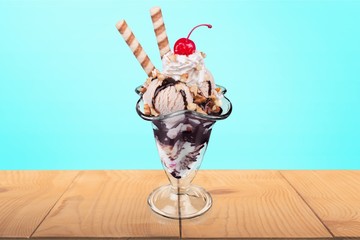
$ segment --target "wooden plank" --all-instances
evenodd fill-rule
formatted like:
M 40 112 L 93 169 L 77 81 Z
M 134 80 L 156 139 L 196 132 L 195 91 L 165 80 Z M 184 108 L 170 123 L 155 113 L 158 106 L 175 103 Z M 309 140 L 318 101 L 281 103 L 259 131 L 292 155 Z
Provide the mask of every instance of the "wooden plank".
M 75 180 L 73 185 L 59 201 L 35 233 L 33 237 L 60 237 L 81 238 L 85 237 L 100 238 L 110 237 L 117 238 L 149 238 L 160 237 L 177 238 L 179 235 L 179 225 L 178 221 L 164 218 L 159 216 L 152 212 L 147 203 L 147 198 L 151 191 L 157 187 L 169 183 L 163 171 L 140 171 L 132 170 L 130 171 L 91 171 L 81 172 L 79 177 Z
M 299 193 L 332 233 L 336 237 L 360 237 L 360 171 L 283 171 L 281 172 Z
M 77 171 L 0 171 L 0 237 L 9 237 L 26 238 L 30 237 L 37 227 L 49 212 L 59 198 L 69 186 L 77 174 Z
M 188 220 L 182 220 L 182 234 L 183 238 L 202 238 L 206 239 L 211 238 L 221 239 L 226 238 L 333 238 L 327 230 L 307 205 L 296 192 L 281 175 L 278 171 L 209 171 L 200 171 L 195 178 L 194 183 L 204 187 L 209 191 L 213 198 L 213 205 L 209 212 L 200 217 Z

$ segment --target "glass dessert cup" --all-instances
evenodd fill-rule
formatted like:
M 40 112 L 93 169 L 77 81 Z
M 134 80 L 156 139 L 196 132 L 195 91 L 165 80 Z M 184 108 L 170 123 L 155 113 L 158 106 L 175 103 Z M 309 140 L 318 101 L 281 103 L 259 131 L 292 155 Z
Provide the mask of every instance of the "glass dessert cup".
M 165 115 L 160 115 L 156 117 L 145 115 L 142 98 L 137 102 L 136 109 L 139 116 L 145 120 L 151 121 L 155 139 L 161 161 L 166 174 L 169 180 L 170 184 L 155 189 L 148 197 L 148 204 L 153 211 L 163 216 L 174 219 L 185 219 L 199 216 L 209 210 L 212 204 L 212 199 L 209 193 L 201 187 L 191 184 L 201 164 L 209 141 L 212 128 L 216 121 L 225 119 L 231 114 L 232 108 L 231 102 L 224 96 L 222 99 L 222 111 L 220 115 L 206 115 L 193 111 L 185 110 Z M 221 90 L 223 94 L 227 93 L 225 88 L 217 85 Z M 140 95 L 140 86 L 135 91 Z

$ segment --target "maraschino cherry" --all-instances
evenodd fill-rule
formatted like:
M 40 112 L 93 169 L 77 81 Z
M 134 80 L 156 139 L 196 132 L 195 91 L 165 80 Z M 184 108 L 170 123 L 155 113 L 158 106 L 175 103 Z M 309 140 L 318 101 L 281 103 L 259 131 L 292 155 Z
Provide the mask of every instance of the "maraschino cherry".
M 188 35 L 187 38 L 181 38 L 176 41 L 174 45 L 174 52 L 175 54 L 184 55 L 188 56 L 194 53 L 196 49 L 195 43 L 191 40 L 189 38 L 192 32 L 197 28 L 201 26 L 207 26 L 208 28 L 212 28 L 212 25 L 208 24 L 199 24 L 192 29 Z

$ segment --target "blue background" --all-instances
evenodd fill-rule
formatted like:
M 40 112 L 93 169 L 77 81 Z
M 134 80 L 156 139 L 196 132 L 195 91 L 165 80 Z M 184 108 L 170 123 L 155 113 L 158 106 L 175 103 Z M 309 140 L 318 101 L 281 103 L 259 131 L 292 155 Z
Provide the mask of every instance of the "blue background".
M 228 95 L 234 106 L 232 116 L 215 124 L 209 147 L 202 168 L 240 169 L 360 169 L 360 1 L 198 1 L 194 2 L 154 1 L 14 1 L 0 0 L 0 169 L 160 169 L 161 165 L 157 154 L 150 123 L 139 118 L 134 109 L 137 97 L 133 89 L 144 82 L 146 76 L 115 28 L 115 23 L 124 17 L 155 65 L 160 67 L 160 60 L 148 10 L 155 5 L 161 6 L 171 46 L 179 37 L 185 37 L 193 26 L 200 23 L 211 23 L 214 27 L 210 30 L 203 28 L 193 33 L 192 37 L 198 49 L 207 53 L 206 64 L 215 77 L 216 82 L 228 88 Z

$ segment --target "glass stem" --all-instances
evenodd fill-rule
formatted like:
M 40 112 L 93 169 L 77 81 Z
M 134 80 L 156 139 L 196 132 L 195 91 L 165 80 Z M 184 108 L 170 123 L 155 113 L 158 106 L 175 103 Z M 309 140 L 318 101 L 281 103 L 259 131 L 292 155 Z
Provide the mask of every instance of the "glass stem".
M 191 183 L 195 176 L 197 171 L 195 170 L 193 171 L 192 171 L 187 175 L 181 178 L 175 178 L 171 176 L 169 176 L 170 183 L 172 190 L 172 192 L 175 192 L 181 194 L 185 194 L 188 190 L 191 184 Z

